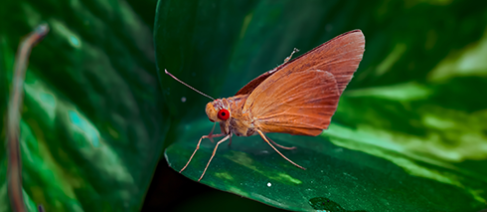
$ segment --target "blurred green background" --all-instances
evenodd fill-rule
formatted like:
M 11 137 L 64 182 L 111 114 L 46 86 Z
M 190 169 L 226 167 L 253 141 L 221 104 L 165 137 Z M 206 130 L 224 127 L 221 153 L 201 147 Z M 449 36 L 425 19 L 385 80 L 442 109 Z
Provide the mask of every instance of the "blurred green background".
M 487 208 L 487 62 L 487 2 L 450 0 L 368 1 L 170 1 L 111 1 L 47 1 L 7 0 L 0 2 L 0 91 L 2 116 L 6 117 L 16 49 L 21 39 L 42 22 L 49 24 L 51 31 L 32 51 L 27 72 L 21 126 L 21 144 L 24 197 L 31 212 L 41 203 L 47 211 L 189 211 L 201 210 L 224 211 L 276 211 L 282 209 L 305 211 L 319 210 L 340 211 L 442 211 L 475 212 Z M 203 112 L 207 99 L 186 88 L 163 74 L 166 68 L 185 82 L 214 97 L 228 97 L 256 76 L 281 64 L 294 48 L 300 49 L 298 56 L 342 33 L 360 28 L 366 37 L 366 50 L 360 66 L 342 97 L 329 129 L 317 137 L 270 135 L 278 143 L 298 146 L 297 150 L 282 152 L 309 170 L 303 171 L 289 165 L 257 137 L 234 138 L 232 146 L 222 145 L 201 183 L 195 182 L 209 158 L 213 145 L 207 140 L 184 173 L 177 173 L 190 156 L 199 137 L 210 132 L 212 125 Z M 11 211 L 6 184 L 7 163 L 5 145 L 0 145 L 0 211 Z M 6 140 L 5 117 L 1 123 L 0 139 Z

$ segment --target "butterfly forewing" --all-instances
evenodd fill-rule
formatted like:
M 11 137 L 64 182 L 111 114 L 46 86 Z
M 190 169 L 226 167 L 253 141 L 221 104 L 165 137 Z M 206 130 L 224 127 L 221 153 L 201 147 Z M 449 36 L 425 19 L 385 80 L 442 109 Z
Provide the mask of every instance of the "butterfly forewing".
M 267 72 L 249 83 L 241 91 L 251 92 L 244 106 L 243 111 L 248 112 L 252 118 L 255 127 L 265 132 L 274 132 L 303 135 L 319 135 L 322 130 L 327 128 L 338 104 L 339 97 L 350 81 L 360 62 L 364 51 L 365 41 L 363 34 L 359 29 L 341 35 L 286 64 L 273 70 L 275 72 Z
M 351 79 L 361 60 L 364 51 L 365 43 L 365 39 L 361 30 L 355 30 L 342 34 L 304 54 L 274 69 L 259 76 L 240 89 L 236 94 L 249 94 L 270 76 L 283 71 L 293 72 L 298 71 L 304 71 L 310 68 L 313 68 L 327 71 L 333 74 L 337 81 L 340 92 L 341 94 Z

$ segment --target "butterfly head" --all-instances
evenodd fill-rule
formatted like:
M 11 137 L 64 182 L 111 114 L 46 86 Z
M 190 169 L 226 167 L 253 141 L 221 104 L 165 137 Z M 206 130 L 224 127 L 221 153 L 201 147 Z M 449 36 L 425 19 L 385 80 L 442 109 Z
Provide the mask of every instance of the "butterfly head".
M 226 108 L 223 105 L 223 104 L 222 100 L 218 99 L 216 101 L 210 102 L 206 105 L 206 112 L 208 117 L 210 121 L 215 122 L 220 122 L 228 120 L 230 117 L 230 111 Z

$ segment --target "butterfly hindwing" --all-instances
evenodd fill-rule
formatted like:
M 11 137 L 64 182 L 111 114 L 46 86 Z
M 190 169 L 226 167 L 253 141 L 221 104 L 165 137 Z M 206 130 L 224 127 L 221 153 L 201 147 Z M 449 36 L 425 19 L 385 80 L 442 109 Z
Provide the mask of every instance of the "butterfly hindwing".
M 307 71 L 292 73 L 287 78 L 281 78 L 272 85 L 266 88 L 261 86 L 257 87 L 247 100 L 246 104 L 249 104 L 247 110 L 252 117 L 254 126 L 258 129 L 264 132 L 273 132 L 303 135 L 316 135 L 320 134 L 322 130 L 327 128 L 336 109 L 338 102 L 340 96 L 336 81 L 332 74 L 328 72 L 320 70 L 307 70 Z M 244 105 L 244 112 L 246 110 Z

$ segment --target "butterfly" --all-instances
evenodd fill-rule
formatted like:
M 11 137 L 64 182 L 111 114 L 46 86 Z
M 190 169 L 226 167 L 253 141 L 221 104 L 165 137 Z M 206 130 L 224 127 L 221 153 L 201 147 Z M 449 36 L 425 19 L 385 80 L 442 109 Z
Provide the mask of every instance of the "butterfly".
M 205 112 L 211 122 L 219 123 L 222 133 L 213 135 L 213 130 L 207 135 L 202 136 L 198 142 L 196 148 L 186 164 L 180 171 L 180 173 L 186 169 L 199 148 L 202 140 L 206 138 L 212 139 L 218 137 L 223 137 L 215 146 L 211 157 L 198 181 L 203 178 L 220 144 L 230 139 L 232 135 L 241 136 L 258 135 L 282 157 L 297 167 L 305 169 L 282 154 L 276 147 L 289 150 L 296 148 L 282 146 L 271 140 L 265 133 L 284 133 L 294 135 L 316 136 L 329 126 L 332 117 L 336 110 L 341 95 L 352 78 L 362 59 L 365 48 L 365 38 L 361 30 L 353 30 L 340 35 L 300 56 L 290 61 L 297 48 L 285 59 L 283 64 L 255 78 L 237 92 L 235 96 L 226 98 L 215 99 L 188 85 L 177 78 L 165 69 L 165 73 L 181 83 L 212 100 L 206 106 Z

